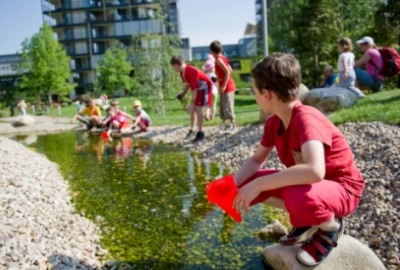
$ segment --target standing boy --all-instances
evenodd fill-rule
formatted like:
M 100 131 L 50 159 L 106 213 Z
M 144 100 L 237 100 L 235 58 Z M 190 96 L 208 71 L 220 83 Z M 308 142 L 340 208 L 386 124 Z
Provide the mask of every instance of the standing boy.
M 351 149 L 341 132 L 321 113 L 316 109 L 302 104 L 298 97 L 298 92 L 301 81 L 301 70 L 297 59 L 292 55 L 280 53 L 275 53 L 267 57 L 252 70 L 254 88 L 256 101 L 263 111 L 272 115 L 266 122 L 264 132 L 259 145 L 254 155 L 247 159 L 235 175 L 235 181 L 240 189 L 233 203 L 233 209 L 249 211 L 250 206 L 261 202 L 285 209 L 289 214 L 293 228 L 289 234 L 281 239 L 281 243 L 285 245 L 294 245 L 302 242 L 297 254 L 298 261 L 306 265 L 316 265 L 325 259 L 336 245 L 338 240 L 344 229 L 343 218 L 353 212 L 358 206 L 364 187 L 364 182 L 361 174 L 356 166 Z M 275 146 L 280 160 L 286 165 L 287 169 L 280 171 L 259 169 Z
M 194 96 L 192 107 L 194 110 L 197 120 L 198 127 L 198 131 L 194 140 L 196 142 L 204 139 L 203 124 L 203 117 L 202 108 L 206 106 L 208 107 L 212 106 L 212 82 L 206 74 L 200 70 L 193 66 L 186 64 L 181 56 L 177 55 L 172 57 L 170 62 L 175 71 L 179 72 L 181 76 L 183 82 L 185 83 L 182 91 L 179 96 L 184 97 L 190 87 L 193 92 L 193 98 Z M 194 117 L 191 117 L 191 127 L 188 136 L 192 135 L 194 122 Z
M 232 69 L 227 58 L 222 54 L 223 50 L 222 44 L 218 41 L 213 41 L 210 45 L 210 49 L 211 53 L 215 59 L 215 70 L 217 75 L 219 88 L 220 100 L 220 116 L 222 120 L 222 129 L 232 131 L 236 128 L 234 110 L 234 96 L 236 89 L 235 83 L 232 78 Z M 226 122 L 228 119 L 231 123 L 230 127 L 226 127 Z

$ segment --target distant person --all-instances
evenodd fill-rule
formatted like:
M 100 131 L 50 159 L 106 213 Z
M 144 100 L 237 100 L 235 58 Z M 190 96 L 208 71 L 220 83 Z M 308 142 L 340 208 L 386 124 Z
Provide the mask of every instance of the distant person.
M 142 103 L 138 100 L 135 100 L 133 104 L 136 114 L 136 118 L 133 125 L 135 126 L 133 127 L 138 127 L 140 132 L 147 132 L 149 129 L 151 125 L 151 120 L 149 116 L 146 112 L 142 107 Z
M 348 38 L 340 38 L 337 43 L 338 52 L 340 53 L 338 61 L 339 81 L 336 87 L 347 89 L 354 93 L 358 98 L 365 97 L 362 91 L 356 87 L 355 82 L 356 84 L 356 77 L 354 69 L 354 59 L 355 57 L 352 51 L 353 48 L 351 40 Z
M 315 266 L 325 260 L 336 246 L 345 228 L 344 218 L 356 210 L 360 202 L 365 185 L 362 175 L 357 167 L 351 148 L 346 139 L 337 127 L 323 114 L 313 107 L 303 105 L 298 97 L 299 88 L 301 83 L 301 70 L 299 62 L 292 54 L 274 53 L 264 59 L 252 69 L 253 83 L 256 101 L 264 112 L 271 114 L 266 123 L 259 145 L 252 156 L 245 160 L 234 177 L 236 185 L 239 189 L 232 206 L 237 212 L 244 211 L 248 212 L 253 205 L 263 203 L 286 210 L 290 218 L 290 222 L 293 227 L 289 234 L 280 239 L 282 245 L 296 245 L 297 257 L 300 263 L 309 266 Z M 281 161 L 286 167 L 282 170 L 263 170 L 263 166 L 273 149 L 276 150 Z
M 361 58 L 355 62 L 355 71 L 358 83 L 361 85 L 368 87 L 374 92 L 380 92 L 383 88 L 384 77 L 380 74 L 383 64 L 382 58 L 375 44 L 373 38 L 366 36 L 356 42 L 359 46 L 360 49 L 363 54 Z M 359 67 L 363 66 L 364 64 L 366 70 L 363 70 Z
M 212 90 L 212 105 L 206 108 L 205 117 L 207 120 L 211 120 L 215 119 L 216 112 L 218 99 L 218 88 L 216 84 L 218 80 L 215 71 L 215 59 L 211 56 L 214 59 L 208 59 L 205 63 L 203 69 L 212 82 L 213 83 Z
M 204 139 L 203 124 L 203 118 L 202 107 L 208 107 L 212 105 L 212 82 L 206 74 L 202 71 L 193 66 L 186 64 L 182 57 L 180 55 L 176 55 L 171 58 L 170 63 L 176 72 L 179 72 L 183 82 L 184 82 L 184 86 L 182 92 L 179 94 L 183 97 L 187 92 L 190 88 L 193 92 L 192 107 L 194 110 L 197 120 L 198 131 L 194 140 L 196 142 Z M 191 116 L 191 126 L 187 137 L 191 136 L 193 132 L 194 124 L 194 120 Z
M 26 112 L 27 104 L 25 102 L 24 98 L 21 98 L 18 103 L 17 106 L 17 107 L 19 111 L 19 115 L 21 116 L 25 116 L 27 114 Z
M 324 80 L 321 82 L 320 87 L 324 88 L 328 88 L 333 86 L 336 82 L 337 78 L 337 76 L 334 72 L 334 70 L 332 66 L 330 65 L 326 65 L 323 71 Z
M 77 114 L 73 117 L 71 123 L 75 123 L 77 119 L 80 122 L 85 124 L 88 130 L 94 129 L 98 127 L 100 127 L 102 119 L 101 118 L 101 112 L 99 107 L 95 105 L 95 101 L 93 99 L 89 99 L 84 103 L 86 103 L 86 107 L 79 113 Z
M 212 56 L 216 59 L 215 64 L 215 68 L 218 80 L 219 91 L 220 99 L 220 116 L 222 120 L 222 124 L 221 129 L 226 130 L 233 131 L 236 127 L 234 109 L 234 102 L 236 87 L 234 82 L 232 78 L 232 69 L 227 58 L 222 54 L 223 50 L 222 44 L 218 41 L 213 41 L 209 46 Z M 226 126 L 226 120 L 231 122 L 230 127 Z

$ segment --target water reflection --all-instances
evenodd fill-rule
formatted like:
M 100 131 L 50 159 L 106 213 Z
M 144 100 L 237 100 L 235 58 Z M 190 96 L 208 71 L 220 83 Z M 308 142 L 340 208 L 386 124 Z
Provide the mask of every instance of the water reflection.
M 46 154 L 49 159 L 59 164 L 65 177 L 69 181 L 74 204 L 77 210 L 94 221 L 102 221 L 102 243 L 110 253 L 110 259 L 126 262 L 139 269 L 264 269 L 258 253 L 266 243 L 256 238 L 255 234 L 267 221 L 263 206 L 257 206 L 246 216 L 241 224 L 237 224 L 218 209 L 206 202 L 205 186 L 210 180 L 227 173 L 223 166 L 202 159 L 180 148 L 138 140 L 130 137 L 115 139 L 111 142 L 105 141 L 98 137 L 87 136 L 84 132 L 39 136 L 34 146 L 38 152 Z

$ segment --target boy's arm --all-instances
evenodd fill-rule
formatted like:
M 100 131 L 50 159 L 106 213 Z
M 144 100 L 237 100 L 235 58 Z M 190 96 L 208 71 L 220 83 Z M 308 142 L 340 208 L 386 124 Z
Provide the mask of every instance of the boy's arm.
M 229 79 L 231 75 L 231 71 L 230 67 L 225 64 L 222 60 L 218 58 L 216 61 L 217 65 L 219 65 L 224 72 L 225 73 L 225 77 L 220 90 L 223 94 L 225 92 L 227 85 Z
M 238 211 L 243 208 L 247 213 L 249 210 L 251 201 L 258 196 L 261 192 L 280 188 L 288 186 L 300 185 L 304 185 L 318 182 L 323 180 L 325 175 L 325 166 L 324 147 L 322 142 L 314 140 L 310 140 L 302 145 L 301 151 L 304 163 L 296 165 L 277 173 L 260 177 L 242 187 L 240 190 L 233 203 L 233 207 Z
M 367 62 L 371 59 L 369 54 L 366 51 L 364 54 L 359 60 L 355 61 L 354 65 L 357 67 L 362 65 Z
M 188 83 L 185 83 L 182 89 L 181 93 L 182 99 L 184 97 L 189 89 L 189 87 Z
M 132 115 L 125 112 L 124 111 L 120 111 L 120 113 L 129 119 L 133 121 L 137 120 L 136 119 L 136 118 L 132 116 Z
M 265 147 L 261 145 L 259 145 L 254 154 L 246 160 L 245 161 L 237 172 L 234 177 L 236 184 L 236 185 L 240 186 L 243 182 L 257 172 L 263 163 L 264 163 L 272 149 L 272 147 Z

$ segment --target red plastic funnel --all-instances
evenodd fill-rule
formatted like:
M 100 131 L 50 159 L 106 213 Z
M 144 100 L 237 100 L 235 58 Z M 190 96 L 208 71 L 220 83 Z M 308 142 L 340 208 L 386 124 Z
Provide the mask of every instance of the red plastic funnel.
M 101 138 L 105 140 L 108 140 L 109 136 L 107 132 L 105 131 L 104 130 L 101 134 Z
M 238 192 L 238 189 L 234 180 L 233 175 L 228 175 L 218 179 L 207 185 L 206 190 L 209 203 L 217 204 L 219 207 L 236 221 L 241 223 L 242 219 L 241 213 L 232 208 L 234 198 L 235 198 Z

